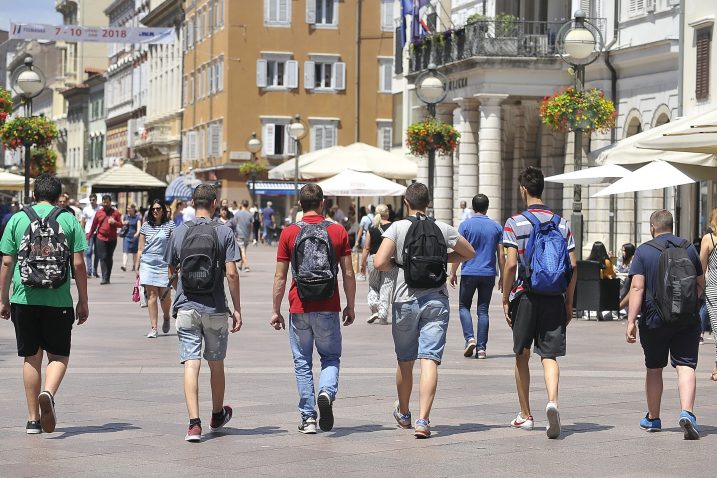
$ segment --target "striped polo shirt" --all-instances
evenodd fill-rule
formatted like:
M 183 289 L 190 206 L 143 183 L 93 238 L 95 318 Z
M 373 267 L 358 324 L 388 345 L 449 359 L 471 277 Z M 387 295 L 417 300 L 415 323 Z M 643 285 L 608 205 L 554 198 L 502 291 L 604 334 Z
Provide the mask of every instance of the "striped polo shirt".
M 521 277 L 523 273 L 523 257 L 527 241 L 532 231 L 533 227 L 530 221 L 521 213 L 513 216 L 506 221 L 503 231 L 503 237 L 502 244 L 506 247 L 511 247 L 517 249 L 519 257 L 518 264 L 518 277 Z M 528 209 L 541 223 L 551 220 L 554 214 L 548 207 L 542 204 L 529 205 Z M 561 217 L 559 228 L 567 243 L 568 252 L 574 251 L 575 245 L 573 236 L 567 221 L 565 218 Z M 511 295 L 512 296 L 523 290 L 522 282 L 516 279 Z

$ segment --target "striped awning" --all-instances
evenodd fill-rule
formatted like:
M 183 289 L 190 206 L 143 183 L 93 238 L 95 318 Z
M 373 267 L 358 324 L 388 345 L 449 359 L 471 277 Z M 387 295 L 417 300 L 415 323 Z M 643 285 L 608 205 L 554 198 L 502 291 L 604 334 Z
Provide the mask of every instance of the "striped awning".
M 179 176 L 172 181 L 167 187 L 165 194 L 165 202 L 171 202 L 175 200 L 182 200 L 187 201 L 192 199 L 193 191 L 185 176 Z
M 250 191 L 257 195 L 280 196 L 289 196 L 294 194 L 295 186 L 293 181 L 281 181 L 261 180 L 256 182 L 249 181 L 247 184 Z M 306 183 L 304 182 L 298 182 L 298 188 L 301 189 Z

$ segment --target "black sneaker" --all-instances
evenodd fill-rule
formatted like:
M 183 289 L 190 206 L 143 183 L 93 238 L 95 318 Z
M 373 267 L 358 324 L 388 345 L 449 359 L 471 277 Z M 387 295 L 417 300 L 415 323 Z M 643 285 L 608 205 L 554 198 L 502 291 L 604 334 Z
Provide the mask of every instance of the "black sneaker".
M 42 433 L 42 429 L 41 425 L 39 421 L 28 421 L 26 425 L 26 433 L 29 434 L 38 434 Z
M 317 401 L 320 416 L 319 421 L 319 426 L 322 431 L 331 431 L 334 424 L 334 418 L 332 408 L 332 402 L 328 393 L 324 391 L 319 393 Z
M 299 432 L 305 434 L 317 434 L 316 425 L 316 419 L 312 417 L 307 418 L 302 418 L 302 422 L 298 427 Z
M 39 394 L 38 398 L 40 410 L 40 422 L 42 430 L 47 433 L 51 433 L 54 432 L 56 425 L 56 416 L 54 404 L 54 398 L 49 391 L 44 391 Z

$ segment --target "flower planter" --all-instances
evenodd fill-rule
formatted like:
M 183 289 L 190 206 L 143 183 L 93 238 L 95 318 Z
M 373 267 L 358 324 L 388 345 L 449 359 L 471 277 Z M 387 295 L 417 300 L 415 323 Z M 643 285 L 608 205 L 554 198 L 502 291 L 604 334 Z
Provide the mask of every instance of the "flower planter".
M 2 127 L 5 122 L 7 118 L 12 112 L 12 96 L 10 92 L 0 87 L 0 127 Z
M 28 147 L 35 146 L 40 148 L 49 146 L 56 137 L 58 133 L 55 124 L 51 121 L 44 117 L 20 117 L 6 122 L 0 131 L 0 139 L 6 148 L 14 150 L 23 146 Z
M 455 151 L 459 141 L 460 133 L 450 124 L 433 119 L 428 119 L 410 125 L 407 131 L 407 146 L 412 155 L 419 156 L 424 156 L 428 154 L 430 150 L 445 154 L 449 154 Z
M 595 89 L 584 91 L 577 91 L 571 87 L 550 97 L 545 97 L 540 105 L 540 116 L 542 123 L 554 130 L 564 132 L 581 130 L 587 132 L 597 131 L 606 132 L 615 126 L 615 121 L 617 114 L 613 103 L 605 98 L 602 91 Z

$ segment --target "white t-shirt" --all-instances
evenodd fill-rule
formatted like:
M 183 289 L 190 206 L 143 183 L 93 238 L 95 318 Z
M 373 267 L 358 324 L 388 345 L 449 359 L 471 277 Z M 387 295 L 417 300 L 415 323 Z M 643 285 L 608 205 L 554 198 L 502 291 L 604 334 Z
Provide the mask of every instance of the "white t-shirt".
M 82 216 L 85 221 L 85 234 L 88 234 L 90 232 L 94 218 L 96 213 L 100 208 L 99 204 L 93 209 L 91 205 L 87 205 L 82 212 Z
M 403 268 L 397 273 L 396 285 L 394 291 L 393 301 L 398 303 L 411 302 L 423 296 L 434 293 L 440 293 L 448 297 L 448 292 L 446 284 L 436 288 L 422 289 L 409 287 L 405 282 L 404 273 Z M 389 228 L 383 233 L 383 237 L 392 241 L 396 246 L 395 256 L 402 254 L 406 235 L 412 223 L 408 219 L 393 222 Z M 456 244 L 460 236 L 456 228 L 440 221 L 435 222 L 443 234 L 448 248 L 453 248 Z
M 191 221 L 195 219 L 195 210 L 192 206 L 188 205 L 182 210 L 183 220 L 184 222 Z

